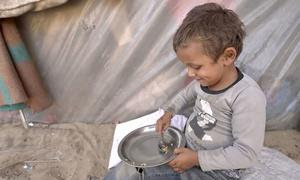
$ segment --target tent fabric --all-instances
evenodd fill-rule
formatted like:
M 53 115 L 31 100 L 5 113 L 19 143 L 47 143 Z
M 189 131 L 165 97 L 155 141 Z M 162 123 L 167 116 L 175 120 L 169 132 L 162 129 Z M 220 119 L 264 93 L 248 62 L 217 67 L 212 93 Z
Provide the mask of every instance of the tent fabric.
M 64 6 L 35 13 L 30 13 L 20 17 L 18 22 L 29 48 L 38 59 L 37 64 L 46 83 L 56 102 L 50 113 L 55 114 L 60 122 L 72 122 L 77 121 L 91 123 L 98 123 L 121 122 L 136 118 L 154 111 L 178 92 L 190 82 L 184 66 L 179 62 L 172 48 L 172 37 L 187 12 L 196 5 L 212 1 L 202 0 L 167 0 L 163 1 L 159 0 L 148 1 L 138 0 L 127 1 L 113 0 L 87 0 L 85 1 L 71 1 Z M 296 128 L 299 121 L 300 108 L 300 72 L 299 49 L 300 29 L 300 1 L 296 0 L 281 1 L 277 0 L 263 1 L 257 0 L 247 1 L 219 0 L 212 2 L 217 2 L 237 12 L 246 26 L 247 35 L 244 44 L 244 49 L 236 63 L 238 67 L 257 81 L 262 88 L 267 98 L 267 129 L 273 129 Z M 34 115 L 29 117 L 33 121 L 41 120 Z M 46 116 L 48 112 L 44 112 L 37 117 Z
M 25 103 L 29 107 L 35 112 L 40 111 L 51 105 L 51 100 L 48 94 L 43 85 L 40 77 L 34 63 L 29 55 L 17 29 L 15 25 L 14 19 L 2 19 L 0 25 L 1 25 L 0 44 L 0 111 L 9 110 L 16 110 L 26 108 Z
M 4 0 L 0 2 L 0 18 L 16 17 L 28 12 L 29 11 L 38 11 L 43 10 L 48 8 L 53 7 L 66 3 L 68 0 Z

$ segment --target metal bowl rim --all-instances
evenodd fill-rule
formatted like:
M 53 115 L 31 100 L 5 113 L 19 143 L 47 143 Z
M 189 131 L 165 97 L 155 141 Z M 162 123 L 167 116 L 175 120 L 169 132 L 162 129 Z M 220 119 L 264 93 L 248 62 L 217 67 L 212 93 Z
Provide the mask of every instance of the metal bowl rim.
M 130 136 L 140 130 L 146 128 L 155 128 L 155 124 L 153 125 L 149 125 L 141 127 L 132 131 L 125 136 L 121 141 L 118 146 L 118 154 L 121 160 L 130 166 L 144 168 L 150 167 L 154 167 L 165 164 L 169 162 L 175 158 L 175 155 L 172 155 L 165 161 L 156 165 L 143 165 L 145 166 L 138 165 L 134 165 L 129 163 L 124 159 L 126 159 L 123 154 L 121 150 L 123 144 L 127 139 Z M 184 136 L 183 132 L 182 132 L 177 128 L 173 126 L 170 126 L 166 129 L 171 129 L 181 136 L 181 141 L 179 142 L 177 147 L 184 147 L 186 144 L 186 140 Z

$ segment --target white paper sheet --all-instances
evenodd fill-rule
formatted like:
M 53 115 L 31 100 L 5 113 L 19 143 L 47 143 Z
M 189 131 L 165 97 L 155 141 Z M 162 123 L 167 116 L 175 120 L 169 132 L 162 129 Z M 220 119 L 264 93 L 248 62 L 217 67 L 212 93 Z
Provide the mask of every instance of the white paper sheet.
M 155 124 L 158 119 L 164 114 L 164 110 L 160 109 L 159 110 L 153 113 L 143 116 L 139 118 L 122 123 L 116 125 L 115 131 L 114 134 L 112 147 L 109 161 L 109 165 L 108 168 L 109 168 L 113 167 L 118 164 L 121 160 L 118 155 L 118 146 L 122 139 L 128 134 L 134 130 L 141 127 L 149 125 Z M 182 131 L 185 125 L 187 118 L 184 116 L 180 115 L 176 115 L 172 118 L 171 122 L 171 126 L 172 126 L 176 127 Z

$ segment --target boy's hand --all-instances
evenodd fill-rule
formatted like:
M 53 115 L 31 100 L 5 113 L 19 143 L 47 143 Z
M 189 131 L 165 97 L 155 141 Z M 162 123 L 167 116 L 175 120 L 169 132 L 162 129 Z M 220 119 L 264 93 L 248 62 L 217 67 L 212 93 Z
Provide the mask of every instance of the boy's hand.
M 177 148 L 174 150 L 174 154 L 176 155 L 175 159 L 172 160 L 168 165 L 172 167 L 175 172 L 181 173 L 188 169 L 192 168 L 194 166 L 199 165 L 198 158 L 198 153 L 190 149 L 186 148 Z
M 163 116 L 158 119 L 156 123 L 156 127 L 155 127 L 157 132 L 162 133 L 165 129 L 169 127 L 171 122 L 172 117 L 172 113 L 169 112 L 165 112 Z

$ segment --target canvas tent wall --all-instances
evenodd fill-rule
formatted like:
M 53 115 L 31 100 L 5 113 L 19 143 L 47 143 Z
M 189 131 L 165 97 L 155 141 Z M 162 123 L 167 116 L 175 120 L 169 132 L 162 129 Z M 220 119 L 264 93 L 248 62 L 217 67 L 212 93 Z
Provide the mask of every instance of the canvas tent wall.
M 104 123 L 122 121 L 126 121 L 154 111 L 174 95 L 191 80 L 187 77 L 185 68 L 177 59 L 172 49 L 172 36 L 187 12 L 194 6 L 209 1 L 199 0 L 184 1 L 180 0 L 156 0 L 152 1 L 138 0 L 125 1 L 119 0 L 74 0 L 56 8 L 33 13 L 29 13 L 18 18 L 19 28 L 31 53 L 35 58 L 43 79 L 55 101 L 54 105 L 44 112 L 35 114 L 27 113 L 27 117 L 33 121 L 44 121 L 45 117 L 54 116 L 58 122 L 73 122 Z M 218 2 L 237 12 L 245 23 L 248 34 L 245 40 L 244 50 L 237 61 L 237 66 L 257 81 L 265 92 L 268 101 L 267 116 L 267 128 L 274 129 L 295 128 L 299 122 L 300 106 L 300 81 L 299 77 L 300 57 L 300 1 L 296 0 L 281 1 L 277 0 L 261 1 L 257 0 L 247 1 L 220 0 L 212 2 Z

